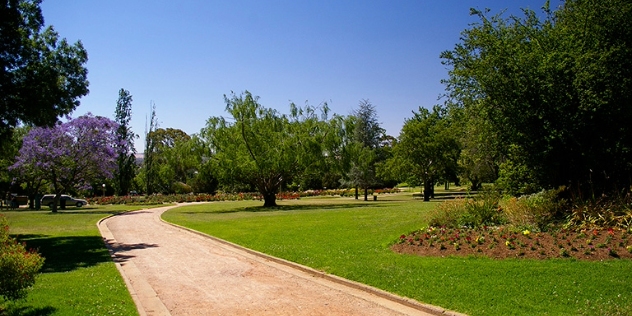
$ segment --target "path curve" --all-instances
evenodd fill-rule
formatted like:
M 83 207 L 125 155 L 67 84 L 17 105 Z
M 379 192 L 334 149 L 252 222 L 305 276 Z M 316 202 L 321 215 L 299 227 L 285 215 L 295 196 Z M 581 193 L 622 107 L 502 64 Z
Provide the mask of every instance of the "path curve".
M 457 315 L 457 313 L 396 296 L 371 287 L 319 272 L 310 268 L 249 250 L 216 238 L 162 222 L 160 215 L 176 205 L 125 213 L 102 220 L 98 225 L 105 242 L 134 299 L 140 315 L 447 315 Z

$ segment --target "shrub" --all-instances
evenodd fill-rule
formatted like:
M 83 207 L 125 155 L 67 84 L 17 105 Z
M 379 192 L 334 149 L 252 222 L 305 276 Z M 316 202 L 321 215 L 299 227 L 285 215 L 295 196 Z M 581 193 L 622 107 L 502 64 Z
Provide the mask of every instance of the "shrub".
M 452 200 L 447 200 L 439 205 L 438 207 L 431 211 L 429 223 L 430 226 L 439 227 L 458 227 L 461 222 L 462 222 L 464 217 L 468 217 L 466 203 L 472 203 L 470 199 L 457 198 Z
M 498 225 L 506 222 L 506 218 L 498 206 L 499 195 L 493 191 L 482 192 L 480 196 L 474 199 L 467 199 L 459 198 L 445 201 L 436 208 L 431 214 L 429 225 L 434 226 L 442 226 L 454 228 L 463 227 L 479 227 L 487 225 Z
M 579 229 L 605 228 L 616 227 L 625 230 L 632 230 L 632 198 L 629 193 L 625 195 L 612 197 L 604 196 L 597 199 L 593 199 L 586 201 L 579 200 L 579 198 L 574 198 L 573 208 L 571 213 L 567 219 L 567 225 L 575 227 Z
M 0 297 L 9 300 L 16 300 L 26 297 L 28 288 L 34 284 L 37 273 L 43 265 L 44 259 L 33 250 L 27 251 L 24 246 L 9 236 L 9 230 L 8 223 L 5 217 L 0 214 Z
M 500 206 L 505 214 L 509 222 L 515 226 L 522 227 L 528 227 L 537 229 L 541 231 L 545 231 L 548 225 L 552 223 L 563 210 L 566 204 L 566 200 L 559 198 L 560 193 L 564 191 L 564 187 L 554 190 L 544 190 L 540 192 L 529 195 L 525 195 L 520 197 L 506 197 L 500 201 Z

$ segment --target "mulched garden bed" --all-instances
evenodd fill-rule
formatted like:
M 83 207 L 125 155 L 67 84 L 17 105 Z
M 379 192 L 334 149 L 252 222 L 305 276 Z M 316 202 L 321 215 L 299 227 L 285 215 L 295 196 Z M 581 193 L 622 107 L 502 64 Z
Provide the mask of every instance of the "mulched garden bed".
M 486 227 L 478 229 L 452 229 L 429 227 L 400 237 L 397 243 L 390 248 L 395 252 L 425 256 L 479 256 L 497 259 L 514 258 L 537 259 L 562 258 L 574 258 L 580 260 L 603 260 L 632 259 L 632 234 L 625 231 L 613 229 L 594 229 L 578 231 L 573 231 L 562 229 L 546 233 L 512 229 L 504 227 Z

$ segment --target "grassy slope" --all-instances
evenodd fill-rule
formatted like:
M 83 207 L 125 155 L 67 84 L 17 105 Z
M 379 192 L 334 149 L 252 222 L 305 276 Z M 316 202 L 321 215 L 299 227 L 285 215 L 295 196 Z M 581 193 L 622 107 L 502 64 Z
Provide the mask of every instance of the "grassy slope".
M 397 197 L 381 198 L 379 202 L 359 202 L 349 199 L 305 199 L 298 201 L 282 201 L 279 209 L 272 211 L 260 209 L 261 202 L 225 202 L 178 208 L 163 214 L 165 219 L 251 248 L 422 301 L 473 315 L 525 315 L 630 314 L 632 309 L 632 262 L 619 260 L 603 262 L 582 262 L 570 260 L 549 260 L 545 261 L 513 260 L 498 261 L 482 258 L 429 258 L 395 254 L 388 249 L 388 245 L 396 240 L 399 235 L 419 228 L 425 224 L 425 213 L 437 204 L 411 200 L 410 194 Z
M 46 259 L 42 272 L 26 300 L 6 304 L 7 315 L 137 315 L 135 306 L 103 242 L 96 225 L 99 219 L 118 212 L 142 208 L 136 206 L 132 207 L 118 206 L 103 206 L 77 209 L 72 207 L 53 215 L 47 208 L 41 211 L 8 211 L 0 212 L 8 218 L 11 233 L 27 243 L 27 248 L 36 248 Z

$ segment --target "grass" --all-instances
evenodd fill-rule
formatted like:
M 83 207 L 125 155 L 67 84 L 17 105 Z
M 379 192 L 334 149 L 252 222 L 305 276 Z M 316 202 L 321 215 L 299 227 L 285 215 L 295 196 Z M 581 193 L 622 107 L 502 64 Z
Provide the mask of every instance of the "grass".
M 270 210 L 260 208 L 261 202 L 225 202 L 187 206 L 170 210 L 162 216 L 165 220 L 189 227 L 260 251 L 424 302 L 473 315 L 630 315 L 632 310 L 632 262 L 628 260 L 615 260 L 600 262 L 586 262 L 567 259 L 547 260 L 494 260 L 485 258 L 429 257 L 396 254 L 389 250 L 389 245 L 396 241 L 400 235 L 420 228 L 427 223 L 426 215 L 437 203 L 412 200 L 410 192 L 402 195 L 379 196 L 379 201 L 362 202 L 347 198 L 333 199 L 307 199 L 280 202 L 280 207 Z
M 36 248 L 46 258 L 42 272 L 25 300 L 14 302 L 0 302 L 0 315 L 3 306 L 7 315 L 137 315 L 136 308 L 119 273 L 111 259 L 99 233 L 96 223 L 102 218 L 116 213 L 144 208 L 147 206 L 109 205 L 105 206 L 77 208 L 71 207 L 53 214 L 46 208 L 40 211 L 17 210 L 0 212 L 8 218 L 11 234 L 27 244 L 27 248 Z

